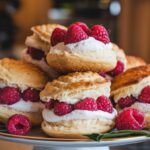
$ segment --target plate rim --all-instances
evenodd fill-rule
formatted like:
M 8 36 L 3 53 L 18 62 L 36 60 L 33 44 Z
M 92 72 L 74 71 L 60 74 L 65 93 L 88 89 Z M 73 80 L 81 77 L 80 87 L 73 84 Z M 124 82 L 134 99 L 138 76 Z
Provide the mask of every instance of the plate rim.
M 137 143 L 145 141 L 150 141 L 150 137 L 143 136 L 129 137 L 124 138 L 120 138 L 116 140 L 108 140 L 94 141 L 90 140 L 86 141 L 68 141 L 64 140 L 66 141 L 43 140 L 32 139 L 22 138 L 19 136 L 10 136 L 12 137 L 5 135 L 7 134 L 2 135 L 0 131 L 0 139 L 3 140 L 12 142 L 28 144 L 40 146 L 49 147 L 58 147 L 62 146 L 63 147 L 69 147 L 73 146 L 78 147 L 93 147 L 110 146 L 115 146 L 131 144 Z

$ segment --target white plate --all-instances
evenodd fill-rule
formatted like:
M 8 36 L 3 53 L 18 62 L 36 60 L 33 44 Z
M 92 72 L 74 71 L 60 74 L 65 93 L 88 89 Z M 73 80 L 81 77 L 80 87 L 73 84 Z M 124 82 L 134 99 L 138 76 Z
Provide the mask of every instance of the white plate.
M 150 137 L 141 136 L 131 137 L 119 138 L 103 140 L 98 142 L 93 141 L 86 139 L 70 139 L 56 138 L 52 138 L 48 137 L 44 134 L 39 129 L 34 131 L 32 131 L 30 135 L 26 136 L 21 136 L 13 135 L 5 133 L 1 133 L 0 131 L 0 138 L 1 140 L 5 140 L 7 141 L 21 143 L 34 145 L 38 146 L 49 147 L 98 147 L 111 146 L 115 146 L 131 144 L 136 143 L 147 141 L 150 141 Z

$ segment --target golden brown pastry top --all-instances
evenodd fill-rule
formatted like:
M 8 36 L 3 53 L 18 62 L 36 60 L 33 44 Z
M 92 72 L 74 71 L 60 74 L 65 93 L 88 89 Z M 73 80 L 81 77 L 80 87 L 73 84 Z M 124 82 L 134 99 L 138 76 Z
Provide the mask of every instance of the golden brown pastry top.
M 129 69 L 134 67 L 143 66 L 141 65 L 146 65 L 146 63 L 142 58 L 134 56 L 127 56 L 129 55 L 126 56 L 127 62 L 127 69 Z
M 52 33 L 54 29 L 58 27 L 58 28 L 67 29 L 65 26 L 58 24 L 45 24 L 41 25 L 37 25 L 31 28 L 32 31 L 39 36 L 40 39 L 45 42 L 50 43 L 50 38 Z
M 19 86 L 25 86 L 33 88 L 40 89 L 44 88 L 45 85 L 47 81 L 47 77 L 43 71 L 42 71 L 38 68 L 31 64 L 27 63 L 23 61 L 16 60 L 5 58 L 0 60 L 0 80 L 5 82 L 9 84 L 15 84 Z
M 49 101 L 50 99 L 54 99 L 70 103 L 74 103 L 78 101 L 83 98 L 87 97 L 91 97 L 96 98 L 101 95 L 105 95 L 109 96 L 110 94 L 110 82 L 109 82 L 104 78 L 99 75 L 99 74 L 91 72 L 78 72 L 74 73 L 71 73 L 67 75 L 59 77 L 58 79 L 51 81 L 53 82 L 48 82 L 45 88 L 40 94 L 42 100 L 45 101 Z M 47 99 L 44 99 L 45 98 Z
M 112 82 L 111 90 L 113 91 L 118 89 L 124 86 L 126 86 L 139 82 L 141 79 L 150 75 L 150 64 L 148 64 L 148 65 L 136 67 L 134 68 L 132 68 L 121 74 L 117 76 L 116 76 Z

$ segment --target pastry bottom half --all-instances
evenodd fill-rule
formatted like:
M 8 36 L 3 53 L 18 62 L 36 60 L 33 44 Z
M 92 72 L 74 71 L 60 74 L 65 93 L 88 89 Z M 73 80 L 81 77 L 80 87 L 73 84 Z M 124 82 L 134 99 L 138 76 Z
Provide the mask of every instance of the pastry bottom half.
M 95 133 L 103 133 L 107 132 L 113 128 L 115 124 L 114 121 L 115 120 L 111 120 L 102 118 L 103 119 L 98 119 L 80 120 L 72 120 L 68 121 L 52 122 L 48 122 L 44 120 L 42 123 L 42 130 L 48 135 L 54 137 L 71 138 L 87 138 L 83 135 Z

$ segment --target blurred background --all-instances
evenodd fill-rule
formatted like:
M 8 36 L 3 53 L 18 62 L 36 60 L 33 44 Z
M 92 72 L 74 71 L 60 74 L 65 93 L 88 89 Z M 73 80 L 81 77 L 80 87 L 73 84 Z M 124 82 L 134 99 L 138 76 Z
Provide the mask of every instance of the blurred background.
M 148 62 L 150 62 L 150 0 L 81 0 L 29 0 L 0 0 L 0 57 L 8 57 L 19 58 L 22 50 L 25 46 L 24 43 L 26 36 L 31 34 L 30 28 L 35 25 L 39 24 L 54 23 L 58 23 L 66 25 L 66 26 L 75 21 L 82 21 L 86 23 L 90 26 L 94 24 L 103 24 L 108 29 L 111 39 L 111 41 L 116 43 L 122 48 L 129 54 L 142 57 Z M 33 148 L 30 146 L 26 146 L 13 143 L 9 143 L 0 141 L 0 150 L 6 149 L 4 150 L 10 149 L 10 145 L 12 150 L 20 150 L 18 149 L 28 150 Z M 122 147 L 117 149 L 137 149 L 138 146 L 140 150 L 141 149 L 149 149 L 148 144 L 143 143 L 137 146 L 133 145 L 126 147 Z
M 19 57 L 21 52 L 24 47 L 24 43 L 26 36 L 31 34 L 30 27 L 38 24 L 51 23 L 59 23 L 67 25 L 75 21 L 82 21 L 86 23 L 90 26 L 94 24 L 101 24 L 105 25 L 109 32 L 111 39 L 111 41 L 116 43 L 128 53 L 133 55 L 140 56 L 150 63 L 150 41 L 149 43 L 150 35 L 150 0 L 91 0 L 73 0 L 74 1 L 66 0 L 0 0 L 0 57 L 8 56 L 9 57 Z

